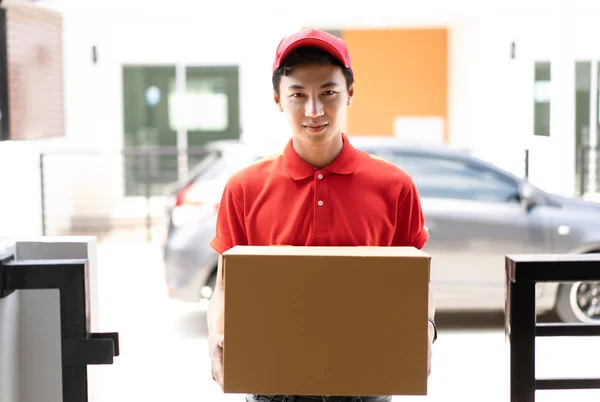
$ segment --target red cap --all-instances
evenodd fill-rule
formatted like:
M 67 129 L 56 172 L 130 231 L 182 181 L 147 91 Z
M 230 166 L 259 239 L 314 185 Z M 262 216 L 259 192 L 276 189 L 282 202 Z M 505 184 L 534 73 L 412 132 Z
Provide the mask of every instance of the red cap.
M 290 52 L 300 47 L 307 46 L 313 46 L 321 49 L 327 52 L 337 59 L 347 68 L 352 70 L 352 67 L 349 52 L 346 43 L 341 39 L 333 35 L 323 31 L 315 29 L 306 29 L 283 38 L 278 47 L 273 65 L 273 72 L 278 68 L 283 60 L 288 56 Z

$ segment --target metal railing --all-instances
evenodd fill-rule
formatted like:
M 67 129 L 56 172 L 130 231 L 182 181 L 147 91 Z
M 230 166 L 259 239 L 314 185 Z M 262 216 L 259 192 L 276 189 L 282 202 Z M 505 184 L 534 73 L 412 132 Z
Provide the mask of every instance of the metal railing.
M 570 255 L 527 255 L 506 257 L 505 320 L 506 337 L 510 348 L 510 402 L 535 402 L 535 390 L 600 389 L 600 379 L 583 378 L 577 379 L 537 379 L 535 373 L 535 337 L 565 337 L 600 336 L 600 325 L 557 323 L 536 323 L 536 283 L 545 282 L 563 282 L 600 281 L 600 255 L 594 254 Z
M 581 146 L 577 149 L 576 178 L 576 186 L 578 195 L 582 196 L 589 192 L 600 192 L 600 147 Z
M 120 236 L 124 239 L 150 242 L 160 239 L 166 232 L 165 210 L 167 198 L 172 190 L 180 183 L 209 152 L 205 147 L 198 147 L 182 150 L 175 147 L 137 147 L 114 151 L 95 151 L 91 152 L 71 151 L 47 152 L 39 155 L 42 231 L 43 235 L 92 235 L 102 239 L 111 236 Z

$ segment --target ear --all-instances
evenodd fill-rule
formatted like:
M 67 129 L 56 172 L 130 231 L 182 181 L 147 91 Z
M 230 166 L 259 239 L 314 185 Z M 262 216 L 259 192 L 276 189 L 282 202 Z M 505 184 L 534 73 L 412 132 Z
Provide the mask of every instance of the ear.
M 347 106 L 351 106 L 352 104 L 354 92 L 354 85 L 353 85 L 349 88 L 348 93 L 348 97 Z
M 277 91 L 273 91 L 273 95 L 274 101 L 279 111 L 279 112 L 283 112 L 283 110 L 281 104 L 280 99 L 276 92 Z

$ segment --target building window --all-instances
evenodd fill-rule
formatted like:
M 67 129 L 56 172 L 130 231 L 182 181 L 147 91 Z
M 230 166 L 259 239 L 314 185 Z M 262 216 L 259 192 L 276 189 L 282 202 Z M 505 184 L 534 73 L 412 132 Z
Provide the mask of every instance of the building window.
M 541 136 L 550 136 L 550 123 L 551 101 L 551 62 L 536 62 L 535 65 L 534 90 L 534 135 Z

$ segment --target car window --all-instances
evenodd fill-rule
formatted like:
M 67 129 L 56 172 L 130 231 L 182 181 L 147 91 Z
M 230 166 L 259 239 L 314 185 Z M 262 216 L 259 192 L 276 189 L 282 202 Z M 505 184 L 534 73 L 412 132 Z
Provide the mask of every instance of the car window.
M 378 152 L 373 153 L 406 170 L 412 177 L 422 197 L 458 199 L 494 202 L 519 202 L 518 184 L 513 180 L 498 173 L 484 166 L 475 164 L 465 159 L 424 154 L 393 152 Z

